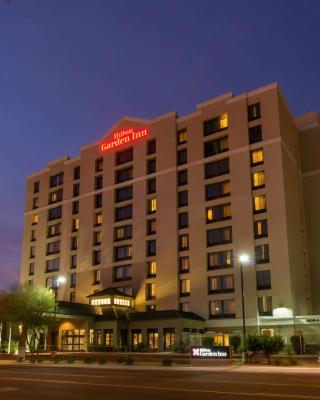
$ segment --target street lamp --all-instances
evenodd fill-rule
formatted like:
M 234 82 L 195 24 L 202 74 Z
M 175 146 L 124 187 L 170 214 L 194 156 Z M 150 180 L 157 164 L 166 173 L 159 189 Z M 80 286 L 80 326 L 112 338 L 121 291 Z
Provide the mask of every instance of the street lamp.
M 246 339 L 246 332 L 245 313 L 244 292 L 243 270 L 243 264 L 247 264 L 248 263 L 250 259 L 248 255 L 246 254 L 241 254 L 239 257 L 240 264 L 241 282 L 242 303 L 242 318 L 243 338 L 243 348 L 242 359 L 243 363 L 245 362 L 245 358 L 247 350 Z
M 52 350 L 56 350 L 56 338 L 57 340 L 56 334 L 57 320 L 56 322 L 57 305 L 57 301 L 58 289 L 60 285 L 65 283 L 66 282 L 66 278 L 63 276 L 58 276 L 56 280 L 53 282 L 53 286 L 51 288 L 54 292 L 55 305 L 54 308 L 54 330 L 51 335 L 51 340 Z

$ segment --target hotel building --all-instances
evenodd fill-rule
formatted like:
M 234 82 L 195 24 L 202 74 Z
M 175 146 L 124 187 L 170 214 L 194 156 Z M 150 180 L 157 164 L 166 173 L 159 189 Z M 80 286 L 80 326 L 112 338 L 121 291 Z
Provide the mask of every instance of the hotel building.
M 247 330 L 257 332 L 270 331 L 287 337 L 301 329 L 312 344 L 318 340 L 320 305 L 318 290 L 320 283 L 320 210 L 320 132 L 318 115 L 314 112 L 294 119 L 276 83 L 236 96 L 229 93 L 200 104 L 193 113 L 179 118 L 174 111 L 150 120 L 125 116 L 105 134 L 101 141 L 82 148 L 79 157 L 71 159 L 65 157 L 50 163 L 46 168 L 28 177 L 26 197 L 21 272 L 21 282 L 56 288 L 58 276 L 64 276 L 67 282 L 58 288 L 60 322 L 58 344 L 68 350 L 84 349 L 88 344 L 133 349 L 139 345 L 164 350 L 181 346 L 183 334 L 189 332 L 214 332 L 217 343 L 228 343 L 228 335 L 242 333 L 242 294 L 240 274 L 240 254 L 249 254 L 249 261 L 242 265 Z

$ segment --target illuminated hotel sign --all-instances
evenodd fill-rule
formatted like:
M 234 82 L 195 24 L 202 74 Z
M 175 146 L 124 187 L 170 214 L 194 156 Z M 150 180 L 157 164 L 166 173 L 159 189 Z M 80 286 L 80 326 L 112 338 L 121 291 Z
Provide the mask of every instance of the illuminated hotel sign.
M 121 146 L 141 139 L 148 135 L 148 129 L 144 128 L 128 128 L 130 129 L 126 129 L 118 131 L 112 134 L 112 137 L 105 142 L 100 145 L 101 152 L 105 152 L 116 148 Z
M 208 359 L 223 360 L 230 359 L 230 347 L 226 346 L 204 347 L 198 346 L 194 346 L 192 347 L 191 348 L 191 358 L 194 359 Z

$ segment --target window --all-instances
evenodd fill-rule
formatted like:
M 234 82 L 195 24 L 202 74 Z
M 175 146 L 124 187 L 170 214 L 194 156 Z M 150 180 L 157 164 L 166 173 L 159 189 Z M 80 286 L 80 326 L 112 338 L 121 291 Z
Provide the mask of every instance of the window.
M 125 266 L 120 266 L 114 267 L 114 281 L 120 281 L 127 280 L 131 280 L 132 276 L 132 266 L 130 265 L 123 265 Z
M 117 287 L 116 289 L 130 296 L 132 296 L 132 287 L 130 286 L 124 286 L 122 287 Z
M 47 235 L 48 238 L 56 236 L 61 234 L 61 224 L 59 223 L 57 224 L 56 224 L 48 226 L 48 230 Z
M 249 128 L 249 143 L 252 144 L 257 142 L 262 141 L 262 129 L 261 125 L 259 125 Z
M 265 175 L 263 171 L 260 171 L 252 173 L 252 189 L 254 189 L 263 188 L 265 185 Z
M 63 173 L 60 173 L 50 177 L 50 188 L 53 187 L 63 184 Z
M 184 235 L 179 235 L 179 251 L 181 251 L 188 250 L 189 246 L 189 238 L 188 234 L 182 234 Z
M 36 197 L 34 198 L 33 199 L 33 207 L 31 208 L 36 209 L 39 207 L 39 199 L 40 198 Z
M 147 312 L 156 311 L 156 304 L 147 304 L 145 308 Z
M 235 312 L 235 300 L 233 299 L 226 299 L 222 300 L 218 300 L 210 301 L 209 304 L 209 316 L 214 319 L 217 318 L 235 318 L 236 313 Z
M 258 196 L 254 196 L 253 199 L 253 208 L 254 214 L 266 212 L 266 196 L 264 195 L 260 195 Z
M 93 250 L 92 255 L 92 263 L 93 265 L 97 265 L 101 263 L 101 250 Z
M 32 242 L 36 240 L 36 230 L 31 230 L 31 236 L 30 241 Z
M 133 258 L 132 257 L 132 246 L 130 245 L 126 245 L 122 246 L 119 246 L 114 248 L 114 261 L 119 261 L 129 259 Z
M 58 253 L 60 252 L 60 240 L 56 241 L 55 241 L 48 243 L 47 244 L 47 255 Z
M 155 178 L 147 180 L 147 194 L 151 194 L 156 193 L 156 179 Z
M 179 150 L 177 153 L 177 165 L 182 165 L 187 163 L 187 149 L 182 149 L 184 150 Z
M 120 165 L 131 161 L 133 160 L 133 148 L 129 148 L 131 149 L 127 149 L 120 152 L 116 153 L 116 165 Z
M 78 183 L 76 184 L 74 184 L 73 187 L 73 197 L 78 197 L 80 194 L 80 184 Z
M 126 225 L 128 226 L 123 226 L 114 228 L 114 240 L 117 241 L 129 239 L 133 238 L 132 237 L 132 225 Z
M 151 235 L 156 233 L 156 219 L 151 219 L 147 220 L 147 235 Z
M 232 218 L 231 217 L 231 204 L 230 203 L 209 207 L 206 210 L 206 223 L 210 223 L 224 220 Z
M 205 179 L 213 178 L 214 177 L 229 173 L 229 159 L 227 158 L 225 159 L 224 159 L 205 164 Z
M 264 156 L 263 151 L 262 149 L 258 149 L 250 152 L 251 166 L 254 166 L 259 165 L 264 163 Z
M 182 171 L 178 171 L 177 174 L 178 186 L 182 186 L 187 184 L 188 182 L 188 171 L 186 170 L 180 170 Z
M 101 270 L 97 269 L 99 270 L 94 270 L 93 273 L 93 282 L 94 286 L 96 284 L 100 284 L 101 278 Z
M 142 342 L 142 333 L 140 329 L 134 329 L 132 330 L 131 331 L 131 345 L 133 350 L 137 350 L 140 345 Z
M 214 276 L 208 277 L 208 294 L 212 294 L 225 293 L 234 292 L 234 277 L 231 273 L 230 275 L 226 275 Z
M 101 175 L 97 176 L 95 178 L 95 190 L 99 190 L 102 189 L 103 185 L 103 176 Z
M 70 262 L 70 268 L 72 269 L 77 267 L 77 255 L 75 254 L 73 255 L 71 255 Z
M 156 277 L 157 267 L 156 261 L 149 261 L 151 262 L 147 262 L 147 278 L 152 278 Z
M 261 116 L 260 103 L 256 103 L 252 105 L 249 105 L 248 108 L 248 121 L 253 121 L 253 120 L 261 118 Z
M 153 350 L 158 350 L 158 330 L 156 329 L 147 329 L 147 341 L 148 349 Z
M 173 328 L 164 328 L 163 333 L 163 350 L 165 351 L 172 350 L 172 351 L 174 350 L 175 342 L 175 329 Z
M 73 174 L 73 179 L 76 180 L 80 179 L 80 166 L 76 166 L 78 167 L 74 167 Z
M 180 297 L 189 296 L 190 296 L 190 279 L 181 279 L 180 282 Z
M 177 144 L 179 145 L 187 142 L 188 136 L 188 134 L 187 129 L 182 129 L 177 132 Z
M 256 264 L 269 263 L 270 259 L 269 254 L 269 246 L 268 244 L 265 244 L 261 245 L 255 246 L 255 252 Z
M 50 276 L 52 277 L 47 277 L 46 280 L 46 287 L 49 288 L 56 288 L 58 285 L 57 277 L 55 276 Z
M 188 227 L 188 212 L 182 212 L 184 213 L 179 213 L 178 218 L 178 225 L 179 229 L 183 229 Z
M 146 286 L 146 300 L 151 300 L 156 298 L 156 284 L 154 283 L 147 283 Z
M 183 207 L 188 205 L 188 190 L 183 190 L 185 191 L 178 192 L 178 207 Z
M 99 213 L 95 213 L 94 218 L 94 226 L 98 226 L 102 225 L 103 220 L 103 216 L 101 212 L 97 212 Z
M 219 116 L 212 119 L 204 122 L 203 126 L 204 130 L 204 136 L 206 136 L 220 131 L 228 128 L 228 113 L 224 113 Z
M 76 297 L 76 292 L 72 291 L 74 292 L 70 292 L 69 297 L 69 302 L 74 303 L 75 303 Z
M 49 204 L 55 203 L 63 200 L 63 190 L 62 189 L 49 193 Z
M 119 170 L 116 171 L 116 182 L 114 183 L 121 183 L 132 179 L 133 177 L 133 168 L 131 167 L 125 169 Z
M 60 260 L 59 258 L 57 258 L 53 259 L 47 260 L 46 265 L 46 272 L 51 272 L 59 270 Z
M 34 275 L 35 265 L 35 263 L 33 262 L 29 264 L 29 275 Z
M 95 195 L 94 198 L 94 208 L 101 208 L 102 206 L 102 193 Z
M 147 212 L 148 214 L 155 213 L 157 210 L 157 202 L 156 198 L 151 198 L 153 199 L 148 199 L 147 202 Z
M 41 182 L 38 181 L 34 182 L 33 187 L 33 193 L 38 193 L 40 190 L 40 183 Z
M 78 201 L 73 201 L 72 204 L 72 214 L 74 215 L 79 213 L 79 201 L 77 200 Z
M 258 297 L 258 308 L 259 316 L 271 316 L 273 315 L 272 300 L 272 296 L 261 296 L 263 297 Z
M 225 251 L 215 252 L 207 254 L 207 266 L 208 270 L 218 269 L 225 268 L 233 267 L 233 255 L 232 250 L 227 250 Z
M 117 189 L 116 188 L 115 195 L 116 202 L 120 202 L 132 199 L 133 195 L 133 187 L 131 186 L 127 187 L 125 187 Z
M 184 257 L 179 257 L 179 272 L 180 274 L 184 273 L 188 273 L 190 272 L 189 263 L 189 257 L 187 256 L 182 256 Z
M 76 250 L 78 246 L 78 237 L 76 236 L 72 236 L 71 239 L 71 250 Z
M 155 256 L 156 254 L 156 240 L 152 239 L 154 240 L 149 240 L 146 242 L 147 246 L 147 256 Z
M 80 222 L 79 223 L 79 218 L 75 218 L 73 219 L 72 220 L 72 232 L 75 232 L 79 230 L 79 226 Z
M 74 272 L 75 273 L 71 273 L 70 276 L 70 288 L 75 288 L 76 286 L 76 273 Z
M 268 230 L 267 221 L 265 218 L 264 220 L 254 221 L 254 236 L 256 239 L 266 237 L 268 236 Z
M 263 271 L 258 271 L 256 272 L 257 286 L 257 290 L 264 290 L 271 289 L 271 271 L 269 270 L 265 270 Z
M 49 209 L 48 214 L 48 220 L 50 221 L 52 220 L 61 218 L 62 214 L 62 206 L 58 206 L 60 207 L 54 207 L 56 208 Z
M 95 160 L 95 172 L 98 173 L 96 172 L 101 172 L 103 169 L 103 158 L 99 158 Z
M 93 245 L 96 246 L 101 244 L 101 241 L 102 235 L 101 231 L 94 231 L 93 234 Z
M 116 208 L 115 211 L 115 220 L 116 222 L 125 220 L 130 219 L 132 218 L 133 214 L 133 209 L 132 205 L 127 205 L 129 206 L 120 207 Z
M 207 246 L 213 246 L 226 243 L 231 243 L 232 241 L 232 227 L 224 227 L 222 228 L 212 229 L 207 231 Z
M 32 221 L 32 225 L 36 225 L 38 223 L 39 217 L 38 219 L 38 214 L 32 214 L 31 221 Z
M 156 159 L 150 159 L 152 160 L 147 160 L 147 174 L 155 173 L 156 171 Z
M 154 139 L 147 142 L 147 153 L 148 155 L 156 153 L 156 139 Z
M 204 157 L 208 157 L 224 152 L 229 150 L 228 137 L 226 136 L 215 140 L 205 142 L 204 145 Z
M 224 182 L 219 182 L 212 184 L 206 185 L 205 190 L 205 195 L 206 201 L 207 201 L 211 200 L 230 195 L 231 191 L 231 188 L 230 181 L 222 181 Z

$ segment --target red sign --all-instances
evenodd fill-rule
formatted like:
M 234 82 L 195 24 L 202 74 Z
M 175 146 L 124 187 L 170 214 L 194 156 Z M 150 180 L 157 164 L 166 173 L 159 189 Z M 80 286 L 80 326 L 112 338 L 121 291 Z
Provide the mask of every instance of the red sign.
M 112 138 L 107 141 L 103 143 L 102 143 L 100 147 L 103 152 L 111 150 L 120 146 L 123 145 L 130 143 L 143 138 L 144 137 L 148 135 L 148 130 L 145 128 L 128 128 L 130 129 L 125 129 L 114 133 L 112 134 Z

